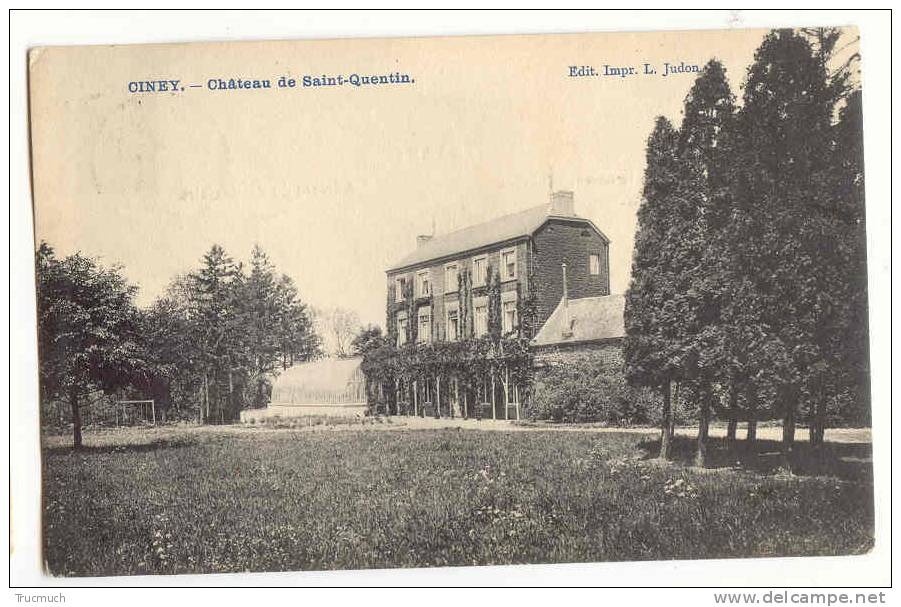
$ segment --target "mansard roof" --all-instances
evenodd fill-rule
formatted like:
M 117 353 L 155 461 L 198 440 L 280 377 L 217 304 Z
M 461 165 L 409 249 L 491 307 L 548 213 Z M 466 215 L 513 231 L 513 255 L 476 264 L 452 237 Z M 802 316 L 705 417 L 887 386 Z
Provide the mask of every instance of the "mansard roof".
M 390 266 L 388 272 L 399 270 L 427 262 L 450 257 L 493 245 L 531 236 L 550 219 L 555 218 L 582 221 L 588 223 L 606 240 L 606 238 L 589 220 L 574 214 L 562 214 L 554 212 L 552 204 L 547 203 L 451 232 L 436 236 Z
M 534 338 L 530 344 L 535 347 L 563 345 L 586 342 L 597 342 L 625 337 L 624 320 L 624 295 L 610 295 L 605 296 L 570 299 L 566 303 L 562 300 Z

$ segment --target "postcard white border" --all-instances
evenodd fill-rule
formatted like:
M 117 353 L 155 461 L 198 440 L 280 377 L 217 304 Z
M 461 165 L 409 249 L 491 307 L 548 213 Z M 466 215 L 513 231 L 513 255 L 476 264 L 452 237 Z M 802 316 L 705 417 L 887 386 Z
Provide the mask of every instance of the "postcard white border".
M 9 566 L 13 586 L 280 586 L 425 586 L 429 585 L 670 586 L 881 586 L 889 583 L 890 519 L 890 379 L 891 327 L 890 146 L 890 15 L 863 11 L 813 11 L 607 12 L 351 13 L 263 13 L 242 11 L 229 13 L 29 13 L 6 14 L 12 25 L 10 41 L 10 276 L 10 350 L 11 480 L 12 552 Z M 804 25 L 858 25 L 862 38 L 865 126 L 874 455 L 876 482 L 877 543 L 872 553 L 858 557 L 619 563 L 437 569 L 71 579 L 56 579 L 43 576 L 39 559 L 39 469 L 32 226 L 26 112 L 26 49 L 37 44 L 78 44 L 394 36 L 745 28 Z M 154 605 L 171 594 L 117 591 L 82 593 L 70 590 L 68 604 L 89 604 L 76 600 L 81 595 L 95 605 L 117 604 Z M 252 598 L 247 592 L 219 591 L 202 599 L 237 604 Z M 675 604 L 713 603 L 711 590 L 699 590 L 679 595 Z M 492 600 L 548 601 L 544 593 L 526 593 L 519 597 L 495 595 Z M 627 590 L 604 598 L 619 603 L 639 599 Z M 674 599 L 661 591 L 648 593 L 644 600 Z M 286 594 L 271 593 L 266 600 L 298 600 Z M 329 594 L 316 593 L 303 600 L 329 601 Z M 358 596 L 359 600 L 382 602 L 378 595 Z

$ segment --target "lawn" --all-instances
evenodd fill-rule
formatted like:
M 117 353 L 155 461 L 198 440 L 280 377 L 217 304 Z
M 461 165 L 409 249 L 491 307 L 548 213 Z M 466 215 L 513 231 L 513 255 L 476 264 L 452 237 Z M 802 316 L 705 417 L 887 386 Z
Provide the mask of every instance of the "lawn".
M 141 436 L 130 430 L 85 436 L 89 448 L 79 453 L 61 445 L 44 448 L 44 552 L 50 571 L 57 575 L 108 575 L 482 565 L 496 564 L 852 554 L 866 552 L 873 544 L 873 494 L 868 445 L 828 445 L 816 456 L 801 445 L 791 464 L 794 474 L 786 473 L 772 443 L 762 442 L 753 457 L 713 440 L 711 471 L 690 468 L 691 441 L 677 437 L 675 461 L 663 465 L 653 459 L 658 441 L 642 434 L 538 431 L 404 430 L 348 426 L 324 429 L 157 429 Z

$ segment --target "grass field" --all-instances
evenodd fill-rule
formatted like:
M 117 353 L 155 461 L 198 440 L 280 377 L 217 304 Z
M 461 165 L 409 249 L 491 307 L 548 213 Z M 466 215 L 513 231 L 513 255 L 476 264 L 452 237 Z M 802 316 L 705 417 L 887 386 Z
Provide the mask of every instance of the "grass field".
M 89 448 L 79 453 L 50 441 L 44 451 L 44 546 L 49 569 L 55 575 L 106 575 L 442 566 L 591 561 L 851 554 L 866 552 L 873 544 L 873 497 L 869 444 L 829 444 L 816 456 L 800 445 L 788 475 L 773 443 L 761 442 L 758 455 L 744 455 L 713 440 L 712 470 L 690 469 L 691 441 L 677 437 L 675 461 L 665 465 L 653 460 L 658 441 L 643 434 L 536 431 L 484 432 L 473 430 L 381 430 L 350 426 L 326 429 L 224 429 L 160 428 L 141 433 L 127 430 L 85 435 Z

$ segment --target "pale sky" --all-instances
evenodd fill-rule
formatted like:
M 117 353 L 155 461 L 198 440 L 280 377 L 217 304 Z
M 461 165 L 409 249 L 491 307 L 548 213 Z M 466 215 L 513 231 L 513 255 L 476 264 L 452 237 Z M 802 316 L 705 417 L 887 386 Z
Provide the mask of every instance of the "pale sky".
M 657 115 L 666 115 L 678 126 L 682 102 L 695 77 L 691 73 L 660 77 L 664 62 L 703 65 L 714 56 L 723 62 L 736 96 L 764 30 L 661 33 L 222 43 L 45 49 L 31 58 L 36 238 L 46 240 L 63 255 L 76 250 L 124 265 L 126 277 L 140 286 L 139 304 L 146 304 L 162 293 L 173 276 L 197 267 L 203 253 L 217 242 L 236 258 L 246 260 L 254 242 L 260 244 L 278 268 L 295 280 L 303 300 L 319 308 L 339 306 L 357 311 L 364 322 L 384 324 L 386 266 L 415 247 L 416 234 L 430 232 L 433 221 L 440 233 L 546 202 L 551 174 L 554 188 L 574 190 L 576 212 L 591 219 L 611 240 L 612 290 L 621 294 L 627 287 L 644 164 L 644 146 Z M 274 88 L 279 75 L 383 74 L 408 73 L 416 82 L 405 86 L 296 88 L 221 92 L 206 89 L 210 78 L 268 78 Z M 570 65 L 633 66 L 640 72 L 648 62 L 659 71 L 651 76 L 569 78 Z M 129 81 L 178 79 L 184 93 L 129 94 Z

